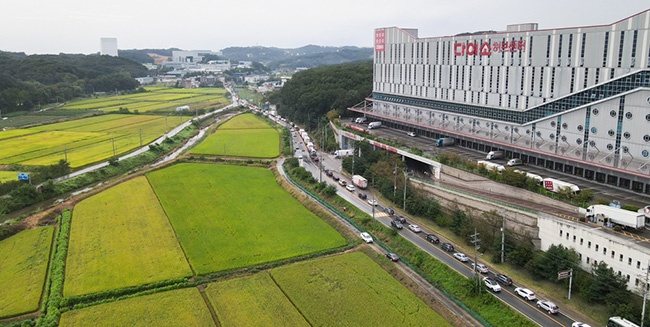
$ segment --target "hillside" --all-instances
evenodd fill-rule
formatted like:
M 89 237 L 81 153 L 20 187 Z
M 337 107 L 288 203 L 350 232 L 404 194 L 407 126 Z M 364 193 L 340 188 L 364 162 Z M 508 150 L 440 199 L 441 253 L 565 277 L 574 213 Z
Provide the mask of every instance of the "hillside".
M 370 59 L 372 56 L 372 48 L 346 47 L 327 47 L 312 45 L 308 45 L 303 47 L 292 49 L 286 49 L 271 47 L 230 47 L 222 50 L 223 57 L 232 61 L 254 61 L 261 62 L 271 68 L 297 68 L 302 67 L 309 68 Z

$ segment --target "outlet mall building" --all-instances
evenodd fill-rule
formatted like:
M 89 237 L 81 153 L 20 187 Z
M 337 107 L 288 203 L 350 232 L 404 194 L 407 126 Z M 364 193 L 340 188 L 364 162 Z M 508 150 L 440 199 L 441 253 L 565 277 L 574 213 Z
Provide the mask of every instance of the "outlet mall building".
M 546 29 L 541 30 L 536 23 L 509 25 L 506 31 L 437 37 L 419 38 L 417 30 L 394 27 L 375 29 L 373 91 L 371 103 L 349 109 L 361 112 L 389 127 L 412 131 L 431 137 L 454 137 L 457 145 L 482 151 L 503 150 L 509 158 L 522 158 L 526 163 L 650 195 L 650 9 L 614 23 L 605 25 Z

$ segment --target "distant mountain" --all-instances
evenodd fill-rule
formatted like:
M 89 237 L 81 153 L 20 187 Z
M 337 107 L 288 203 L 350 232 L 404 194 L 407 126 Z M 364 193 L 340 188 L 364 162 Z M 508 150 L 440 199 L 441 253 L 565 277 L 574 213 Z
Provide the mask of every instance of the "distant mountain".
M 147 63 L 154 63 L 155 59 L 154 57 L 172 57 L 172 51 L 181 50 L 176 48 L 170 48 L 168 49 L 140 49 L 122 50 L 118 50 L 118 56 L 124 58 L 130 59 L 131 60 L 142 64 Z
M 286 49 L 271 47 L 231 47 L 221 50 L 223 58 L 233 61 L 254 61 L 261 62 L 271 68 L 296 68 L 303 67 L 308 68 L 365 60 L 372 58 L 373 52 L 373 48 L 362 48 L 350 46 L 342 47 L 326 47 L 314 45 L 308 45 L 299 48 L 291 49 Z

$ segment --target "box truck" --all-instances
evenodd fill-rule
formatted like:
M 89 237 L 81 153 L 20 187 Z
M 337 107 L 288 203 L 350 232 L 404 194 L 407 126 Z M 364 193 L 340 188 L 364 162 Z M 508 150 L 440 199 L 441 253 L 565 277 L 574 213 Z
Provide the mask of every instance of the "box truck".
M 544 188 L 552 192 L 558 193 L 561 189 L 568 188 L 570 189 L 573 194 L 578 193 L 580 190 L 578 186 L 574 184 L 567 182 L 551 178 L 545 178 L 542 180 L 542 184 Z
M 489 160 L 500 159 L 504 157 L 504 152 L 502 151 L 491 151 L 486 155 L 486 159 Z
M 334 151 L 335 158 L 340 158 L 349 156 L 353 154 L 354 153 L 354 149 L 341 149 Z
M 588 219 L 594 222 L 602 223 L 606 226 L 611 227 L 619 225 L 625 228 L 640 229 L 645 227 L 645 215 L 644 213 L 632 211 L 604 205 L 593 205 L 588 207 L 585 216 Z
M 454 143 L 454 139 L 452 138 L 447 137 L 443 138 L 439 138 L 436 142 L 436 146 L 452 146 Z
M 368 185 L 368 180 L 363 177 L 359 175 L 353 175 L 352 177 L 352 181 L 354 185 L 361 189 L 366 189 Z
M 381 122 L 372 122 L 368 124 L 368 128 L 371 129 L 375 129 L 380 127 L 381 126 Z

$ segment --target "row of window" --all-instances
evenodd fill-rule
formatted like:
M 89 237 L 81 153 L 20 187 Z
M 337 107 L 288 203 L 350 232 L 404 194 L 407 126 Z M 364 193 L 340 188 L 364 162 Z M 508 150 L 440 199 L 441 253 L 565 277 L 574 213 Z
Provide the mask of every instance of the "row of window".
M 645 267 L 642 267 L 642 264 L 640 260 L 635 260 L 631 257 L 627 257 L 627 264 L 631 267 L 635 261 L 635 269 L 645 269 Z M 568 232 L 565 233 L 562 229 L 559 232 L 560 237 L 564 236 L 566 240 L 570 240 L 570 236 L 572 239 L 573 243 L 577 243 L 577 239 L 576 235 L 571 236 Z M 587 241 L 587 249 L 591 249 L 593 244 L 594 252 L 599 252 L 599 245 L 591 242 L 592 241 Z M 613 250 L 609 251 L 609 255 L 611 259 L 616 259 L 616 252 Z M 619 253 L 618 258 L 619 262 L 624 262 L 625 257 L 623 253 Z M 606 247 L 602 247 L 602 256 L 608 256 L 608 251 Z M 580 237 L 579 242 L 579 246 L 584 246 L 584 239 Z M 587 257 L 587 264 L 591 263 L 589 257 Z M 582 257 L 582 253 L 579 253 L 580 257 Z M 597 263 L 594 259 L 594 264 L 598 264 Z

